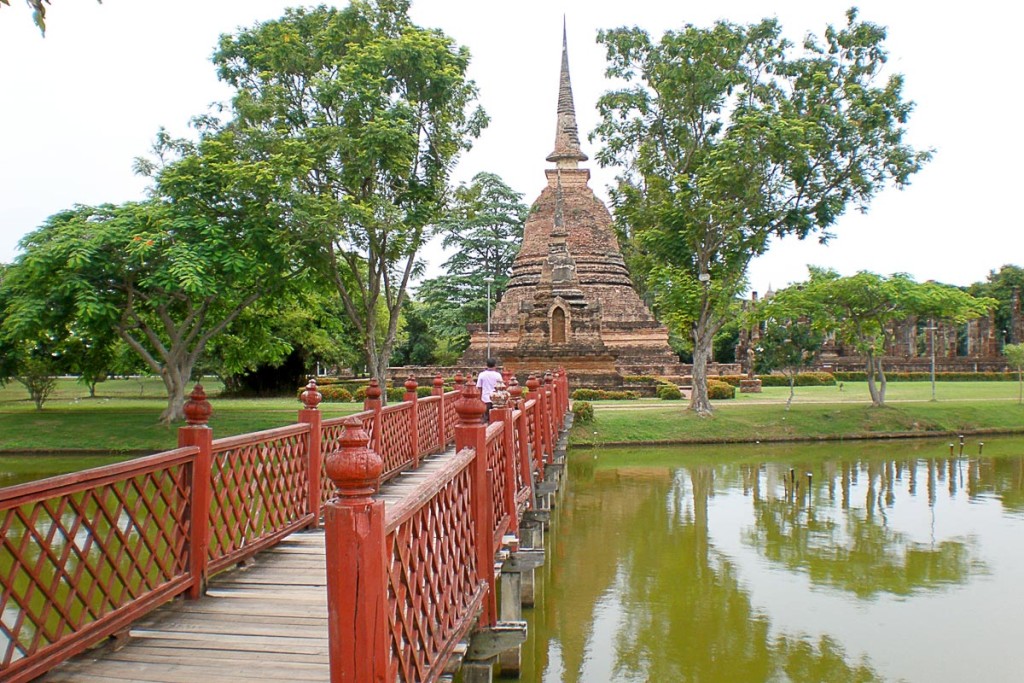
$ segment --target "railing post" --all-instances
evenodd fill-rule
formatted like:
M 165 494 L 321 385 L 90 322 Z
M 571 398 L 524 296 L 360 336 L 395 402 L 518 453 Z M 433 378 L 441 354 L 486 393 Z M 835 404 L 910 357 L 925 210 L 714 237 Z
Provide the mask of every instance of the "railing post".
M 411 432 L 410 437 L 413 456 L 412 468 L 416 470 L 419 466 L 420 457 L 419 440 L 419 431 L 418 427 L 419 423 L 418 383 L 414 375 L 410 374 L 404 385 L 406 390 L 403 398 L 405 402 L 411 403 L 410 414 L 410 428 Z
M 369 437 L 358 418 L 350 418 L 344 422 L 340 439 L 341 449 L 326 455 L 326 471 L 337 490 L 324 508 L 325 526 L 330 680 L 334 683 L 385 682 L 389 665 L 387 567 L 384 502 L 371 498 L 378 488 L 383 466 L 382 457 L 367 447 Z
M 456 452 L 468 447 L 474 449 L 475 455 L 471 465 L 471 505 L 476 546 L 476 559 L 478 579 L 487 583 L 488 590 L 481 619 L 481 627 L 493 626 L 497 620 L 496 588 L 493 568 L 494 560 L 493 535 L 494 523 L 492 519 L 490 477 L 493 473 L 487 468 L 486 437 L 487 426 L 480 422 L 487 408 L 480 398 L 480 391 L 473 383 L 466 383 L 454 407 L 459 417 L 459 424 L 455 427 Z
M 516 377 L 512 376 L 510 380 L 511 384 L 509 388 L 511 411 L 520 410 L 519 422 L 513 425 L 518 433 L 520 476 L 525 486 L 530 486 L 530 509 L 536 508 L 536 504 L 533 483 L 533 461 L 531 457 L 531 443 L 528 428 L 527 414 L 524 409 L 524 403 L 522 398 L 523 388 L 519 385 Z
M 447 446 L 445 437 L 446 431 L 446 415 L 444 389 L 444 381 L 441 374 L 437 373 L 433 379 L 432 394 L 434 396 L 439 397 L 438 406 L 438 417 L 437 421 L 438 431 L 438 443 L 440 446 L 440 451 L 443 452 L 447 450 Z
M 200 448 L 192 470 L 192 479 L 190 509 L 189 570 L 192 581 L 186 596 L 191 599 L 199 599 L 206 591 L 210 536 L 210 511 L 212 500 L 211 472 L 212 468 L 212 430 L 207 424 L 213 411 L 201 384 L 197 383 L 184 406 L 187 426 L 178 429 L 178 447 L 195 446 Z
M 544 384 L 543 391 L 545 395 L 545 410 L 547 417 L 547 435 L 549 447 L 549 462 L 554 462 L 554 450 L 557 437 L 557 429 L 555 421 L 555 411 L 556 398 L 554 389 L 553 376 L 550 371 L 546 371 L 544 377 Z
M 533 401 L 533 432 L 530 437 L 536 469 L 539 480 L 544 481 L 544 461 L 543 416 L 541 395 L 538 390 L 540 383 L 534 374 L 530 374 L 527 381 L 527 401 Z
M 307 499 L 307 513 L 313 516 L 308 528 L 317 528 L 319 524 L 321 497 L 322 441 L 322 414 L 317 408 L 323 397 L 318 389 L 315 379 L 310 379 L 305 389 L 300 396 L 303 406 L 299 413 L 298 419 L 300 423 L 306 423 L 310 426 L 308 450 L 308 476 Z
M 370 436 L 370 447 L 375 453 L 380 453 L 382 427 L 381 422 L 381 412 L 382 406 L 381 395 L 382 391 L 376 378 L 372 378 L 367 388 L 366 395 L 364 402 L 364 410 L 374 410 L 374 416 L 372 432 Z
M 504 508 L 510 519 L 509 532 L 518 536 L 518 519 L 517 498 L 518 494 L 517 477 L 517 459 L 514 450 L 513 425 L 513 410 L 508 406 L 509 394 L 503 381 L 497 383 L 495 388 L 491 395 L 492 402 L 491 423 L 501 421 L 503 446 L 507 455 L 507 464 L 505 471 L 496 474 L 505 478 L 505 493 Z

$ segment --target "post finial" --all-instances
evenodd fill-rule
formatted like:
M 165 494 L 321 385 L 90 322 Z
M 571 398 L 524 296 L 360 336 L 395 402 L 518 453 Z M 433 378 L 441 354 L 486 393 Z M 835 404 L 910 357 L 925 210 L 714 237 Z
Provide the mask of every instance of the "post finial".
M 328 454 L 325 459 L 325 471 L 335 486 L 337 495 L 343 498 L 367 498 L 378 490 L 383 466 L 383 458 L 367 446 L 370 438 L 363 426 L 362 421 L 356 417 L 350 417 L 343 422 L 343 428 L 339 438 L 340 448 Z
M 461 426 L 472 426 L 480 424 L 482 417 L 487 409 L 485 404 L 480 398 L 480 389 L 473 383 L 467 382 L 460 393 L 459 399 L 455 403 L 454 408 L 459 418 Z
M 203 386 L 197 382 L 187 401 L 184 403 L 183 410 L 188 425 L 194 427 L 199 427 L 206 426 L 212 413 L 212 407 L 206 396 Z
M 318 387 L 315 379 L 311 378 L 306 386 L 305 390 L 300 394 L 300 399 L 305 409 L 312 410 L 316 410 L 322 399 L 322 394 L 318 391 Z

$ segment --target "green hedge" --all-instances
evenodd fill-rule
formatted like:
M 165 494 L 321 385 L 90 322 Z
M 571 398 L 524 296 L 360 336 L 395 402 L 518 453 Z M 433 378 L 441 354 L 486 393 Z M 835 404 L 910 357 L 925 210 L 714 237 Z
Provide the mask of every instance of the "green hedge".
M 640 396 L 639 392 L 633 391 L 613 391 L 594 389 L 579 388 L 572 392 L 571 397 L 574 400 L 590 401 L 597 400 L 638 400 Z
M 798 373 L 795 378 L 794 386 L 835 386 L 838 377 L 829 372 L 809 371 Z M 755 376 L 762 381 L 762 386 L 789 386 L 789 378 L 781 374 L 763 374 Z M 734 387 L 739 387 L 742 380 L 746 379 L 746 375 L 724 375 L 711 378 L 715 380 L 724 382 Z
M 670 384 L 661 384 L 657 389 L 657 398 L 664 400 L 682 400 L 682 393 L 677 386 Z
M 332 403 L 345 402 L 350 402 L 354 399 L 352 393 L 343 387 L 338 385 L 329 385 L 325 386 L 320 386 L 319 390 L 322 396 L 324 402 Z
M 572 410 L 574 417 L 574 424 L 588 424 L 594 422 L 594 412 L 593 405 L 587 401 L 575 401 L 572 406 Z
M 936 381 L 1017 381 L 1016 372 L 935 372 Z M 925 382 L 931 380 L 931 372 L 904 372 L 892 371 L 885 373 L 887 381 L 901 382 L 905 381 L 912 382 Z M 837 381 L 850 382 L 856 382 L 867 381 L 866 373 L 862 371 L 837 371 L 833 374 Z
M 656 385 L 661 382 L 656 377 L 644 375 L 624 375 L 622 379 L 626 383 L 631 384 Z
M 708 387 L 708 395 L 710 399 L 731 399 L 735 398 L 735 394 L 736 388 L 728 383 L 712 379 L 707 381 Z

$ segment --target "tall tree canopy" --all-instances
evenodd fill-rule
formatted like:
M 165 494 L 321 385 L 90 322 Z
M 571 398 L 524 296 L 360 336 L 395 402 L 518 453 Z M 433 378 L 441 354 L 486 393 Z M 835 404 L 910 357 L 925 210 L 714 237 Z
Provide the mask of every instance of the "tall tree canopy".
M 470 54 L 439 31 L 422 28 L 409 21 L 407 0 L 356 0 L 345 8 L 290 9 L 283 17 L 223 37 L 214 57 L 221 78 L 235 89 L 236 127 L 258 130 L 269 153 L 284 143 L 296 144 L 311 167 L 297 185 L 305 196 L 303 217 L 314 240 L 314 270 L 334 283 L 347 315 L 364 339 L 366 356 L 373 374 L 382 380 L 394 345 L 402 306 L 428 226 L 440 219 L 447 195 L 449 172 L 457 157 L 487 122 L 481 110 L 472 108 L 477 89 L 465 76 Z M 387 318 L 383 338 L 375 334 L 381 313 Z
M 815 330 L 833 334 L 838 341 L 853 348 L 864 357 L 869 391 L 873 406 L 883 406 L 885 401 L 886 379 L 882 358 L 894 332 L 893 325 L 912 316 L 938 321 L 960 323 L 985 315 L 998 302 L 988 298 L 976 298 L 958 288 L 933 282 L 918 283 L 905 274 L 897 274 L 887 277 L 864 271 L 848 277 L 841 277 L 833 270 L 811 268 L 811 277 L 808 281 L 781 290 L 761 307 L 761 315 L 767 319 L 807 319 Z
M 483 172 L 474 176 L 470 185 L 462 184 L 453 192 L 453 202 L 447 215 L 438 225 L 444 247 L 453 253 L 442 265 L 447 274 L 424 281 L 417 289 L 417 298 L 425 305 L 423 313 L 428 320 L 434 337 L 448 356 L 437 360 L 451 362 L 469 345 L 466 324 L 486 321 L 487 297 L 489 288 L 493 306 L 507 287 L 512 265 L 521 245 L 528 208 L 522 201 L 522 194 L 515 192 L 498 175 Z M 493 281 L 488 289 L 487 278 Z
M 637 27 L 602 31 L 598 39 L 607 48 L 608 76 L 624 84 L 599 99 L 600 122 L 594 134 L 604 143 L 598 162 L 622 167 L 612 197 L 621 232 L 637 242 L 648 271 L 640 274 L 661 295 L 655 299 L 669 323 L 689 332 L 694 341 L 694 387 L 690 407 L 702 415 L 711 413 L 704 379 L 714 336 L 725 320 L 728 307 L 744 287 L 749 260 L 766 251 L 771 237 L 794 235 L 801 239 L 816 231 L 823 242 L 830 237 L 828 230 L 850 205 L 864 210 L 874 195 L 887 184 L 905 185 L 929 158 L 929 151 L 917 151 L 903 141 L 912 103 L 904 100 L 902 76 L 883 77 L 885 29 L 857 19 L 856 10 L 849 11 L 845 28 L 827 27 L 823 41 L 809 35 L 799 52 L 783 36 L 775 19 L 745 26 L 720 21 L 708 29 L 691 26 L 668 32 L 657 42 Z
M 181 420 L 185 386 L 208 343 L 262 296 L 276 293 L 301 271 L 295 260 L 301 239 L 288 228 L 292 225 L 291 179 L 303 169 L 291 166 L 287 156 L 260 158 L 252 156 L 247 141 L 233 131 L 207 135 L 196 145 L 161 138 L 160 151 L 183 155 L 156 171 L 156 183 L 152 200 L 121 205 L 79 206 L 55 215 L 20 242 L 23 251 L 4 277 L 6 307 L 0 334 L 15 339 L 37 338 L 72 319 L 80 331 L 98 337 L 112 329 L 165 383 L 169 402 L 160 419 L 165 422 Z

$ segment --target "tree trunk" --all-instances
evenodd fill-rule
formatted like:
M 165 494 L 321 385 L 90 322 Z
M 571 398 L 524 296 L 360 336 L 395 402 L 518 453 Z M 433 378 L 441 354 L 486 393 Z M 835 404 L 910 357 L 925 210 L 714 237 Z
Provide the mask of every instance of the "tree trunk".
M 693 411 L 698 415 L 704 417 L 712 415 L 713 411 L 708 394 L 707 380 L 707 366 L 712 354 L 714 331 L 707 314 L 703 313 L 693 328 L 693 337 L 694 341 L 692 387 L 689 409 Z
M 790 392 L 787 401 L 785 409 L 788 412 L 795 394 L 795 371 L 789 375 L 789 384 Z
M 161 376 L 167 390 L 168 402 L 160 417 L 160 423 L 167 425 L 185 420 L 184 408 L 185 398 L 188 381 L 192 378 L 193 363 L 183 362 L 179 364 L 169 364 L 162 369 Z
M 873 351 L 867 351 L 866 371 L 869 391 L 873 406 L 880 407 L 884 405 L 886 381 L 882 371 L 881 360 L 875 358 Z

